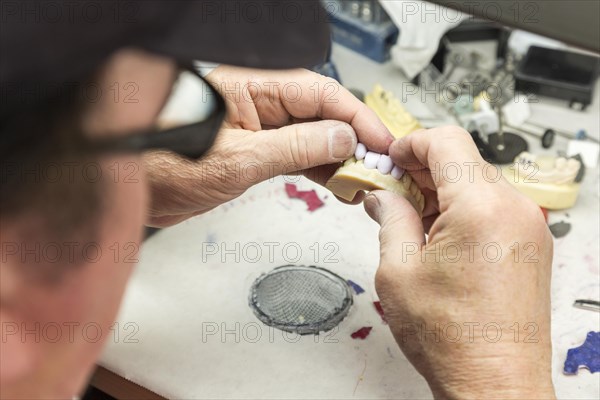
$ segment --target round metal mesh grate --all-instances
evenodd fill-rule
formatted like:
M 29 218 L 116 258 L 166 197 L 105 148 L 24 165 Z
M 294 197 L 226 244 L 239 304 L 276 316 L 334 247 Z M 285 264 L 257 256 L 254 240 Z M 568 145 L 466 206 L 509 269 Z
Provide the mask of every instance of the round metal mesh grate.
M 260 276 L 253 284 L 250 294 L 250 305 L 257 317 L 264 323 L 282 330 L 302 334 L 316 334 L 321 331 L 327 331 L 337 326 L 347 314 L 352 304 L 352 293 L 346 281 L 337 275 L 322 268 L 311 266 L 282 266 Z

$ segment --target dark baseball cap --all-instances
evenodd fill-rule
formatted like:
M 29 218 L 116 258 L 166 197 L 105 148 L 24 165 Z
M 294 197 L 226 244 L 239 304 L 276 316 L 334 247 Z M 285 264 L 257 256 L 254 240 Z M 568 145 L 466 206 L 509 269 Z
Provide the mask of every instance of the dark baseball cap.
M 330 44 L 327 16 L 318 0 L 247 0 L 131 0 L 119 1 L 93 0 L 41 1 L 3 0 L 0 4 L 0 83 L 2 88 L 0 118 L 3 120 L 24 107 L 39 105 L 58 92 L 63 85 L 83 80 L 96 70 L 111 53 L 122 47 L 135 47 L 184 62 L 196 60 L 250 67 L 277 69 L 314 66 L 324 61 Z

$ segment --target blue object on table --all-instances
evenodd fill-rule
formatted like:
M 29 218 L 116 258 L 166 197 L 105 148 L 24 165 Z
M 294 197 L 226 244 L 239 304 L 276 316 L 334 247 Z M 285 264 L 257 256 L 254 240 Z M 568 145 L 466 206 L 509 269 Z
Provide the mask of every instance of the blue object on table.
M 587 134 L 585 130 L 583 129 L 581 129 L 576 132 L 576 134 L 575 139 L 580 140 L 584 140 L 587 136 Z
M 594 331 L 588 333 L 585 341 L 581 346 L 574 348 L 568 350 L 567 357 L 564 364 L 564 374 L 576 374 L 580 367 L 585 367 L 592 373 L 600 371 L 600 332 L 592 332 Z
M 377 62 L 382 63 L 386 61 L 390 58 L 390 49 L 396 42 L 398 38 L 399 32 L 398 28 L 389 20 L 376 23 L 368 22 L 352 16 L 344 12 L 338 12 L 329 14 L 334 41 L 359 53 Z
M 365 290 L 359 285 L 351 280 L 347 280 L 347 283 L 353 288 L 357 295 L 358 295 L 365 292 Z

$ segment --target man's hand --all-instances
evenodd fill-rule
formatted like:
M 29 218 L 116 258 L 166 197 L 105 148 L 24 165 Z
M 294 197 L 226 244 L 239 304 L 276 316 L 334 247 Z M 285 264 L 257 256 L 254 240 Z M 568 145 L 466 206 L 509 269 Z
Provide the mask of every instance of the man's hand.
M 227 117 L 214 145 L 208 155 L 198 162 L 191 162 L 165 152 L 151 152 L 144 157 L 151 185 L 152 201 L 149 224 L 155 226 L 168 226 L 209 210 L 240 195 L 252 185 L 279 175 L 301 173 L 323 185 L 341 162 L 352 156 L 358 140 L 374 151 L 386 152 L 393 138 L 375 113 L 334 80 L 306 70 L 267 71 L 221 66 L 207 76 L 207 80 L 225 97 L 228 110 Z
M 499 175 L 500 171 L 482 159 L 468 133 L 458 128 L 447 127 L 416 132 L 393 143 L 388 151 L 395 163 L 409 171 L 421 187 L 426 197 L 426 207 L 422 221 L 406 199 L 388 192 L 376 191 L 365 197 L 365 207 L 369 215 L 380 224 L 381 259 L 376 278 L 376 288 L 392 332 L 405 355 L 428 382 L 436 398 L 512 398 L 545 399 L 554 398 L 551 376 L 550 287 L 552 252 L 552 239 L 539 207 L 519 193 Z

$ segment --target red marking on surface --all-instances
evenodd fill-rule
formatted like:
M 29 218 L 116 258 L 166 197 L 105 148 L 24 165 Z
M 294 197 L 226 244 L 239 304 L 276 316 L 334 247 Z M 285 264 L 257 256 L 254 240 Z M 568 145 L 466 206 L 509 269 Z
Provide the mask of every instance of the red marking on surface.
M 319 198 L 315 190 L 305 191 L 301 191 L 297 189 L 296 185 L 292 184 L 286 183 L 285 188 L 287 194 L 289 198 L 297 198 L 302 200 L 306 203 L 308 207 L 308 211 L 312 212 L 324 205 L 324 204 Z
M 296 198 L 297 196 L 298 191 L 296 185 L 286 183 L 285 186 L 285 190 L 289 198 Z
M 548 210 L 546 208 L 542 207 L 540 207 L 541 210 L 546 222 L 548 222 Z
M 383 322 L 386 323 L 387 323 L 386 317 L 385 317 L 383 308 L 382 307 L 380 301 L 374 301 L 373 304 L 377 312 L 380 316 Z
M 364 340 L 370 333 L 372 329 L 372 327 L 363 327 L 358 330 L 352 333 L 351 336 L 354 339 L 359 339 Z

